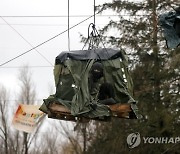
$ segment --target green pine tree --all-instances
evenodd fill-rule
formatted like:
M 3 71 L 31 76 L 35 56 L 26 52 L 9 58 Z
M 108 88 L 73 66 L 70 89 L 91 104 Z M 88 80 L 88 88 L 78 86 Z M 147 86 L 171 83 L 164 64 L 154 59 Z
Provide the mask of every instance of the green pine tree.
M 177 153 L 180 149 L 177 143 L 172 150 L 172 144 L 142 144 L 138 147 L 130 150 L 127 146 L 126 141 L 127 135 L 133 132 L 139 132 L 141 136 L 168 137 L 174 137 L 179 135 L 179 128 L 180 112 L 179 114 L 180 92 L 179 88 L 180 80 L 179 60 L 180 54 L 180 48 L 173 50 L 167 49 L 163 35 L 158 22 L 158 16 L 165 11 L 171 11 L 173 7 L 178 6 L 178 1 L 148 0 L 144 0 L 136 2 L 132 1 L 113 0 L 112 3 L 106 3 L 103 5 L 98 7 L 98 10 L 101 10 L 105 11 L 109 9 L 113 11 L 120 18 L 111 19 L 107 25 L 99 32 L 104 36 L 102 41 L 106 42 L 106 46 L 117 47 L 123 50 L 125 50 L 129 57 L 130 61 L 130 67 L 134 84 L 134 95 L 138 103 L 139 110 L 144 117 L 140 120 L 124 120 L 114 119 L 111 123 L 103 124 L 99 128 L 103 133 L 96 133 L 96 137 L 92 141 L 88 149 L 88 153 L 104 154 L 109 153 L 115 154 L 124 153 L 162 153 L 167 150 L 170 153 Z M 109 32 L 116 32 L 116 35 L 111 36 Z

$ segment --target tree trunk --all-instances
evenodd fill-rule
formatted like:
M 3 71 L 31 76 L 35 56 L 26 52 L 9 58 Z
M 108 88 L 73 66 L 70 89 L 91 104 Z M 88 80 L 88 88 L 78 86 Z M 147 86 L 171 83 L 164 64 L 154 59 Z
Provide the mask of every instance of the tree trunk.
M 24 154 L 28 154 L 28 139 L 27 141 L 28 134 L 24 132 L 23 135 L 24 133 Z
M 158 31 L 157 26 L 158 25 L 157 18 L 156 10 L 157 4 L 157 0 L 153 0 L 152 3 L 152 7 L 153 13 L 152 11 L 153 18 L 152 16 L 153 20 L 153 40 L 152 44 L 153 48 L 154 60 L 154 70 L 153 68 L 154 74 L 154 99 L 155 103 L 159 105 L 160 103 L 160 60 L 158 55 L 159 53 L 159 49 L 157 43 L 157 29 Z
M 83 135 L 83 154 L 87 153 L 86 152 L 86 141 L 87 143 L 86 134 L 86 124 L 84 124 L 83 127 L 82 131 Z

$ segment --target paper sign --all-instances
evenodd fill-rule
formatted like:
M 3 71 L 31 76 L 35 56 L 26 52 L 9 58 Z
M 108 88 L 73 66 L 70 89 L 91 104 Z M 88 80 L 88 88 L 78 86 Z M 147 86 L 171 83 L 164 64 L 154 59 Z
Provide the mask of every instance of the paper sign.
M 30 105 L 20 104 L 18 107 L 18 108 L 14 116 L 12 123 L 15 128 L 21 131 L 27 132 L 28 133 L 32 133 L 33 131 L 37 126 L 39 122 L 42 118 L 44 114 L 44 113 L 39 110 L 40 105 Z

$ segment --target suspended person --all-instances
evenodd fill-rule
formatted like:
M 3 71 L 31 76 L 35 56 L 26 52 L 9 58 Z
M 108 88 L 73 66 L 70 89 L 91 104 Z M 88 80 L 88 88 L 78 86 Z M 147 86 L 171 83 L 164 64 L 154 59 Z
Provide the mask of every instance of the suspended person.
M 97 102 L 107 105 L 114 104 L 116 103 L 114 99 L 114 89 L 112 85 L 112 84 L 105 82 L 104 80 L 103 65 L 99 62 L 95 62 L 92 66 L 90 71 L 89 82 L 89 87 L 90 93 L 93 98 L 94 99 L 99 101 Z

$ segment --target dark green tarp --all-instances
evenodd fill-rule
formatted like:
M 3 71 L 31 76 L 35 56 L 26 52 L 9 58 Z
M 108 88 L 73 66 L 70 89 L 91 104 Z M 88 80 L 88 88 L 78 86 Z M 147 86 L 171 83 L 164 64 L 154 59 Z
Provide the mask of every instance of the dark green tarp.
M 136 114 L 137 109 L 136 102 L 132 97 L 133 85 L 132 80 L 129 74 L 128 67 L 128 62 L 124 52 L 122 51 L 111 49 L 94 49 L 92 50 L 64 52 L 63 52 L 58 56 L 56 58 L 54 70 L 54 74 L 56 87 L 56 93 L 48 98 L 44 99 L 44 103 L 40 109 L 48 114 L 48 106 L 51 102 L 55 101 L 66 106 L 70 110 L 72 115 L 76 116 L 81 115 L 89 118 L 104 117 L 111 116 L 111 113 L 108 107 L 100 102 L 96 96 L 91 94 L 89 78 L 90 78 L 90 71 L 94 62 L 100 62 L 103 67 L 103 76 L 97 83 L 97 90 L 101 84 L 105 82 L 111 84 L 114 90 L 115 95 L 114 99 L 116 103 L 128 103 L 132 104 L 132 108 Z

